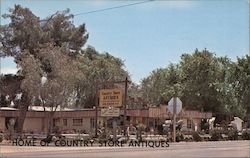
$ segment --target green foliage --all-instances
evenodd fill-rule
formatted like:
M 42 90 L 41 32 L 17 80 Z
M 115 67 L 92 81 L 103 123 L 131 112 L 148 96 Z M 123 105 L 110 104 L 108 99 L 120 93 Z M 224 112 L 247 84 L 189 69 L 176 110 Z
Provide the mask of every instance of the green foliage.
M 4 137 L 4 135 L 2 134 L 0 134 L 0 143 L 3 141 Z
M 204 129 L 205 133 L 208 133 L 209 129 L 209 124 L 207 120 L 206 119 L 202 119 L 201 122 L 201 130 L 203 131 Z
M 108 53 L 101 54 L 92 47 L 88 47 L 85 51 L 81 49 L 87 41 L 88 37 L 85 24 L 80 25 L 77 27 L 72 23 L 73 15 L 69 13 L 69 9 L 63 11 L 59 11 L 52 15 L 44 19 L 41 19 L 32 13 L 28 8 L 24 8 L 19 5 L 15 5 L 14 8 L 10 9 L 10 13 L 2 16 L 6 19 L 10 19 L 10 23 L 1 27 L 0 30 L 1 34 L 0 41 L 3 45 L 0 49 L 4 56 L 13 56 L 18 66 L 22 68 L 19 74 L 26 77 L 25 83 L 21 83 L 25 86 L 28 81 L 27 77 L 30 77 L 29 81 L 30 83 L 32 78 L 32 84 L 39 84 L 41 75 L 47 74 L 49 78 L 59 77 L 61 75 L 67 75 L 62 73 L 58 74 L 57 72 L 65 72 L 66 65 L 71 66 L 73 71 L 78 71 L 74 76 L 75 81 L 71 81 L 69 73 L 65 78 L 69 80 L 68 82 L 75 83 L 77 103 L 78 106 L 84 106 L 86 105 L 91 107 L 94 105 L 95 89 L 96 81 L 101 82 L 119 80 L 123 80 L 129 75 L 124 69 L 124 64 L 122 60 L 113 56 Z M 48 48 L 54 51 L 54 48 L 59 49 L 63 53 L 72 58 L 65 62 L 70 64 L 56 64 L 56 60 L 60 59 L 64 55 L 59 53 L 55 53 L 52 51 L 47 55 L 44 50 Z M 36 87 L 22 86 L 24 90 L 35 92 Z
M 20 92 L 20 85 L 21 81 L 23 78 L 19 76 L 15 75 L 7 74 L 9 75 L 0 76 L 0 106 L 4 106 L 6 107 L 10 105 L 12 100 L 16 97 L 15 95 Z M 5 96 L 9 95 L 8 96 L 8 97 Z
M 10 23 L 6 25 L 0 27 L 0 31 L 2 35 L 0 38 L 0 41 L 2 44 L 1 50 L 4 56 L 12 56 L 18 59 L 18 55 L 24 50 L 28 50 L 32 54 L 36 56 L 40 49 L 44 47 L 44 44 L 48 44 L 52 43 L 56 46 L 62 47 L 63 46 L 67 49 L 70 55 L 74 55 L 78 54 L 82 46 L 86 43 L 88 36 L 86 32 L 85 26 L 84 24 L 77 26 L 76 28 L 72 22 L 73 15 L 69 13 L 69 9 L 64 11 L 58 12 L 44 19 L 41 19 L 32 13 L 28 8 L 24 8 L 19 5 L 15 5 L 14 8 L 10 9 L 10 14 L 4 14 L 2 18 L 10 19 Z
M 179 142 L 184 140 L 184 138 L 183 133 L 182 135 L 179 131 L 176 136 L 176 142 Z
M 39 18 L 27 8 L 24 8 L 19 5 L 15 5 L 8 14 L 4 14 L 3 18 L 10 20 L 10 23 L 0 27 L 0 56 L 12 56 L 20 69 L 21 70 L 17 73 L 25 78 L 21 82 L 21 90 L 30 96 L 22 100 L 22 104 L 27 106 L 31 104 L 31 100 L 35 98 L 37 100 L 39 96 L 48 99 L 46 102 L 52 104 L 61 104 L 65 105 L 70 99 L 75 100 L 76 107 L 91 107 L 95 105 L 95 91 L 97 82 L 101 82 L 123 80 L 130 75 L 125 69 L 124 62 L 120 59 L 113 56 L 108 53 L 100 53 L 92 47 L 87 47 L 84 51 L 82 49 L 88 38 L 87 30 L 84 23 L 76 27 L 73 23 L 73 15 L 67 10 L 58 12 L 44 19 Z M 249 121 L 248 127 L 250 124 L 250 56 L 248 55 L 237 59 L 237 62 L 233 62 L 226 57 L 218 57 L 213 53 L 205 49 L 200 52 L 197 48 L 192 54 L 182 54 L 179 64 L 171 64 L 164 68 L 154 70 L 149 76 L 143 79 L 140 86 L 134 84 L 129 89 L 130 98 L 129 103 L 132 107 L 152 105 L 167 104 L 172 96 L 179 96 L 183 102 L 183 108 L 188 109 L 213 112 L 217 116 L 226 114 L 239 116 Z M 40 84 L 40 80 L 43 75 L 47 75 L 49 83 L 45 87 L 33 86 Z M 103 88 L 108 88 L 111 86 L 106 84 Z M 213 138 L 217 140 L 216 131 Z M 48 97 L 54 94 L 56 98 Z M 49 88 L 53 89 L 48 93 Z M 27 110 L 27 107 L 22 110 Z M 20 85 L 14 87 L 20 87 Z
M 222 135 L 221 137 L 222 131 L 220 130 L 214 129 L 216 130 L 211 131 L 211 141 L 218 141 L 222 139 Z
M 141 123 L 137 125 L 136 124 L 137 133 L 136 131 L 137 139 L 140 141 L 142 141 L 142 133 L 146 128 L 147 127 L 143 124 Z
M 173 95 L 181 96 L 181 84 L 179 83 L 180 79 L 180 70 L 178 65 L 171 64 L 165 69 L 158 69 L 152 72 L 150 76 L 142 80 L 141 87 L 142 95 L 146 102 L 152 104 L 166 104 L 168 100 L 170 100 Z
M 220 98 L 224 92 L 223 87 L 227 87 L 222 85 L 223 83 L 227 83 L 224 74 L 221 72 L 224 66 L 222 62 L 212 53 L 205 49 L 202 51 L 197 50 L 192 54 L 183 54 L 181 57 L 181 62 L 180 62 L 182 73 L 183 95 L 181 99 L 188 109 L 194 109 L 204 111 L 211 111 L 215 113 L 220 113 L 225 111 L 224 105 Z
M 124 70 L 124 64 L 122 60 L 113 56 L 108 53 L 101 54 L 92 47 L 88 47 L 84 50 L 82 50 L 81 54 L 82 54 L 79 58 L 79 70 L 82 74 L 82 77 L 77 78 L 76 88 L 77 90 L 77 101 L 76 106 L 91 107 L 96 104 L 95 103 L 95 91 L 97 82 L 102 83 L 104 83 L 108 81 L 118 81 L 125 80 L 125 78 L 129 76 L 128 72 Z M 111 85 L 107 85 L 105 86 L 109 86 Z M 100 88 L 104 88 L 106 87 L 102 87 Z
M 248 130 L 249 131 L 244 131 L 242 134 L 242 139 L 245 140 L 250 140 L 250 131 Z
M 0 107 L 8 107 L 10 105 L 10 101 L 7 101 L 4 95 L 1 95 L 0 98 Z
M 234 65 L 233 70 L 233 76 L 232 81 L 233 79 L 233 84 L 232 84 L 235 90 L 236 97 L 238 106 L 244 109 L 245 110 L 241 110 L 241 113 L 245 113 L 245 120 L 249 121 L 247 126 L 250 127 L 250 56 L 248 55 L 244 56 L 246 57 L 238 58 L 238 59 L 236 64 Z
M 231 140 L 238 140 L 238 134 L 237 130 L 233 129 L 231 130 L 229 130 L 228 133 L 228 139 Z
M 122 60 L 113 56 L 108 53 L 101 54 L 91 47 L 84 50 L 82 48 L 88 39 L 88 35 L 84 24 L 77 26 L 73 25 L 73 15 L 69 13 L 69 10 L 59 11 L 45 19 L 41 19 L 31 12 L 28 8 L 24 8 L 19 5 L 15 5 L 14 8 L 10 9 L 9 14 L 3 15 L 3 18 L 10 20 L 10 23 L 0 27 L 0 48 L 1 56 L 13 56 L 20 70 L 17 74 L 25 78 L 21 81 L 21 85 L 18 86 L 25 95 L 26 100 L 21 103 L 24 108 L 19 110 L 23 113 L 19 118 L 19 126 L 23 125 L 27 110 L 29 105 L 36 100 L 40 100 L 42 105 L 56 108 L 59 104 L 62 107 L 75 104 L 79 107 L 90 107 L 94 106 L 96 82 L 103 82 L 108 81 L 123 80 L 129 75 L 124 69 L 124 64 Z M 41 85 L 41 76 L 47 76 L 47 81 L 45 85 Z
M 192 134 L 193 140 L 197 142 L 202 141 L 202 139 L 199 134 L 198 132 L 193 132 Z
M 183 54 L 179 63 L 175 64 L 171 64 L 164 68 L 154 70 L 150 75 L 142 80 L 141 85 L 141 92 L 142 96 L 148 103 L 156 105 L 161 104 L 166 104 L 174 94 L 181 98 L 185 109 L 193 110 L 208 111 L 213 112 L 215 116 L 226 115 L 235 115 L 244 118 L 244 117 L 249 106 L 249 84 L 249 66 L 250 63 L 249 56 L 239 60 L 236 64 L 226 57 L 218 57 L 213 53 L 209 52 L 206 48 L 200 52 L 197 48 L 192 54 Z

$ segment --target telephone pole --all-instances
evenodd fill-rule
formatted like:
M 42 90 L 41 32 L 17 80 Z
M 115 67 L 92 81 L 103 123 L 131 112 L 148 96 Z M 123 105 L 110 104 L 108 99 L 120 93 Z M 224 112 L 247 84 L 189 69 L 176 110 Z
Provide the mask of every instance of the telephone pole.
M 128 83 L 129 82 L 127 77 L 126 76 L 125 83 L 125 88 L 124 103 L 124 108 L 123 106 L 124 110 L 124 116 L 123 120 L 124 124 L 124 136 L 126 136 L 127 121 L 127 97 Z
M 99 84 L 100 83 L 96 82 L 96 85 L 95 94 L 96 92 L 95 97 L 95 136 L 97 139 L 98 135 L 98 106 L 99 102 L 98 99 L 99 97 L 98 94 L 99 96 L 98 92 Z

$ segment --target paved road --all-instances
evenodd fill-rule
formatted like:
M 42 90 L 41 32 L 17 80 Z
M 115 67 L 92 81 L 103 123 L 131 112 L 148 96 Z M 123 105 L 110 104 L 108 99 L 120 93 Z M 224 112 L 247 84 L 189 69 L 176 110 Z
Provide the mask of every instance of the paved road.
M 225 158 L 236 157 L 240 158 L 243 157 L 250 158 L 250 141 L 225 141 L 221 142 L 188 142 L 174 143 L 170 143 L 170 147 L 166 148 L 158 148 L 124 147 L 68 147 L 30 147 L 8 146 L 1 146 L 0 154 L 4 158 L 136 158 L 140 157 L 147 158 L 170 158 L 174 157 L 185 158 L 204 158 L 221 157 Z

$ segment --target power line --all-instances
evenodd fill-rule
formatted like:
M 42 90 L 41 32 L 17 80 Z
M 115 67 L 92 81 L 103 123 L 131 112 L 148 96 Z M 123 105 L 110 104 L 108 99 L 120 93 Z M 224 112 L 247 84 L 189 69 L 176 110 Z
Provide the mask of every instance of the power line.
M 76 14 L 73 15 L 75 16 L 83 15 L 99 12 L 103 12 L 104 11 L 116 9 L 130 6 L 137 5 L 150 2 L 154 1 L 156 0 L 149 0 L 145 1 L 133 3 L 123 5 L 111 7 L 102 9 L 96 10 L 85 12 L 80 13 Z
M 77 14 L 73 14 L 74 18 L 76 16 L 89 14 L 93 13 L 106 11 L 111 10 L 117 9 L 125 7 L 134 6 L 132 5 L 137 5 L 150 2 L 154 1 L 156 0 L 146 0 L 148 1 L 144 1 L 133 3 L 123 5 L 111 7 L 102 9 L 95 10 L 86 12 L 79 13 Z M 39 22 L 45 21 L 49 21 L 53 19 L 53 17 L 56 13 L 54 14 L 48 19 L 39 20 Z

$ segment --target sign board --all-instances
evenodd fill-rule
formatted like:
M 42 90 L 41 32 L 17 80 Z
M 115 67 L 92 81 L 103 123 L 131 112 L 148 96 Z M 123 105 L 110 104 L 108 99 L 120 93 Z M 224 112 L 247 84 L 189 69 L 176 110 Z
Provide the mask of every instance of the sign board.
M 100 94 L 99 107 L 104 107 L 108 108 L 109 107 L 121 107 L 122 105 L 122 90 L 118 89 L 102 89 L 101 91 L 100 89 Z
M 176 114 L 180 113 L 182 109 L 182 102 L 177 96 L 176 98 Z M 168 111 L 170 111 L 173 115 L 174 111 L 174 97 L 172 98 L 171 99 L 168 103 Z
M 120 114 L 120 109 L 118 108 L 102 108 L 101 111 L 101 116 L 108 117 L 118 117 Z
M 182 109 L 182 104 L 181 100 L 177 97 L 173 97 L 168 103 L 168 109 L 173 115 L 173 135 L 172 139 L 173 137 L 173 142 L 176 142 L 176 114 L 180 113 L 180 112 Z

